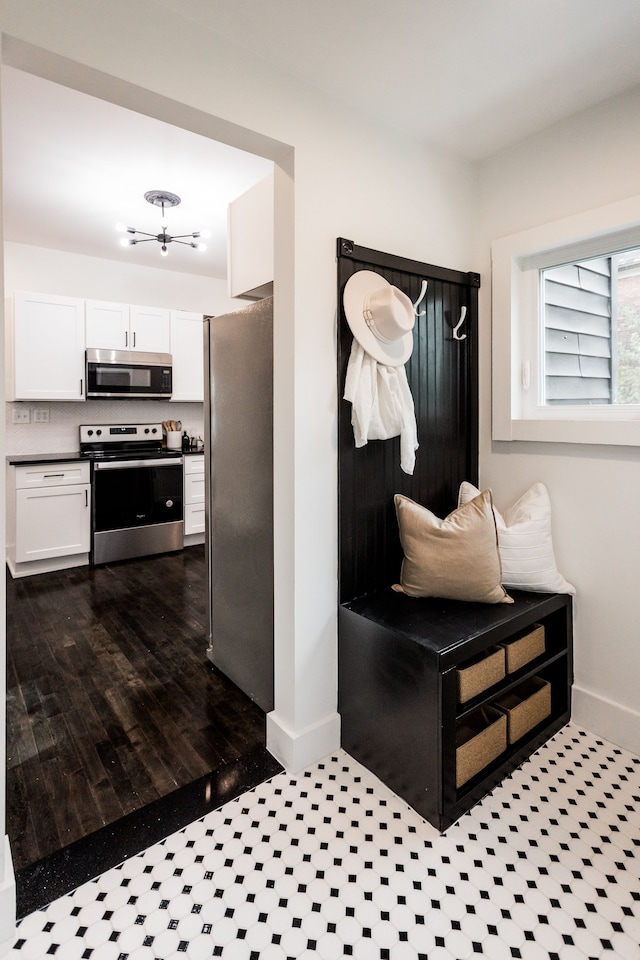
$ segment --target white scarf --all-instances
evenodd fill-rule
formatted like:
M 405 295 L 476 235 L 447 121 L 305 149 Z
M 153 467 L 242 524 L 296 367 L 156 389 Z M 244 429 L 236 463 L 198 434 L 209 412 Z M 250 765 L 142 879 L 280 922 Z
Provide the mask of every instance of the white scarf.
M 418 446 L 414 405 L 404 365 L 392 366 L 379 363 L 365 351 L 354 337 L 346 374 L 344 399 L 352 403 L 352 423 L 356 448 L 364 445 L 370 440 L 391 438 L 400 435 L 401 469 L 408 474 L 413 474 L 415 465 L 415 452 Z

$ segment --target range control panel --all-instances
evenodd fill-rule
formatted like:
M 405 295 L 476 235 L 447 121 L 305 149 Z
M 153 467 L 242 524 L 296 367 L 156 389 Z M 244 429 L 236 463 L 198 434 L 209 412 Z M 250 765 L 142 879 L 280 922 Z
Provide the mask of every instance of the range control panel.
M 97 443 L 104 444 L 129 442 L 162 441 L 162 423 L 147 423 L 143 424 L 122 424 L 112 425 L 108 424 L 80 425 L 80 445 Z

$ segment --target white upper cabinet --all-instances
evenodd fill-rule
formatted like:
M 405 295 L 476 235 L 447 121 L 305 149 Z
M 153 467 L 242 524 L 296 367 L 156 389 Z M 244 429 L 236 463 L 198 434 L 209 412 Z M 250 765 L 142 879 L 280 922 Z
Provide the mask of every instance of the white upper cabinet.
M 85 351 L 85 303 L 84 299 L 38 294 L 15 293 L 13 303 L 13 317 L 8 326 L 9 338 L 13 337 L 13 343 L 8 352 L 8 359 L 13 361 L 9 379 L 9 398 L 20 400 L 85 401 L 84 365 Z
M 170 323 L 171 327 L 171 349 L 173 374 L 172 401 L 184 401 L 203 402 L 203 315 L 184 311 L 171 311 Z
M 91 348 L 120 350 L 129 349 L 129 305 L 105 301 L 87 300 L 85 317 L 86 331 L 86 347 Z
M 173 358 L 173 401 L 203 402 L 203 314 L 159 308 L 41 294 L 16 293 L 7 312 L 7 400 L 85 401 L 85 348 L 171 354 Z
M 129 318 L 130 336 L 128 349 L 145 352 L 170 353 L 170 311 L 164 308 L 137 306 L 131 305 L 130 309 Z
M 228 267 L 227 271 L 229 296 L 256 300 L 271 296 L 273 292 L 274 266 L 274 175 L 270 174 L 232 202 L 228 209 Z
M 90 348 L 120 350 L 129 350 L 156 353 L 170 353 L 170 311 L 163 308 L 147 307 L 101 301 L 89 300 L 86 305 L 86 346 Z

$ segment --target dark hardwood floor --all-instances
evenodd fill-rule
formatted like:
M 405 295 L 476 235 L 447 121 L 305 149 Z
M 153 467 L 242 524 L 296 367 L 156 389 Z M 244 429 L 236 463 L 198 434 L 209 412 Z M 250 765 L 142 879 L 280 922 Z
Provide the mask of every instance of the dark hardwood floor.
M 18 871 L 142 808 L 265 745 L 265 714 L 206 659 L 206 599 L 204 547 L 195 545 L 180 552 L 92 568 L 86 567 L 14 580 L 7 574 L 8 719 L 7 820 L 15 867 Z

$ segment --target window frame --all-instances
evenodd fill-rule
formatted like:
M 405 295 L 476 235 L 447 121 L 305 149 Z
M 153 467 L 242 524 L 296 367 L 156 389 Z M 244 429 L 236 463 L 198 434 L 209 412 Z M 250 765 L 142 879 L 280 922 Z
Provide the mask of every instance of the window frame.
M 630 445 L 640 445 L 640 405 L 578 405 L 542 406 L 531 396 L 539 377 L 540 294 L 539 273 L 541 268 L 612 253 L 627 247 L 640 246 L 640 195 L 632 198 L 539 226 L 494 241 L 492 246 L 492 436 L 494 440 Z M 529 389 L 522 388 L 527 361 L 529 365 Z

